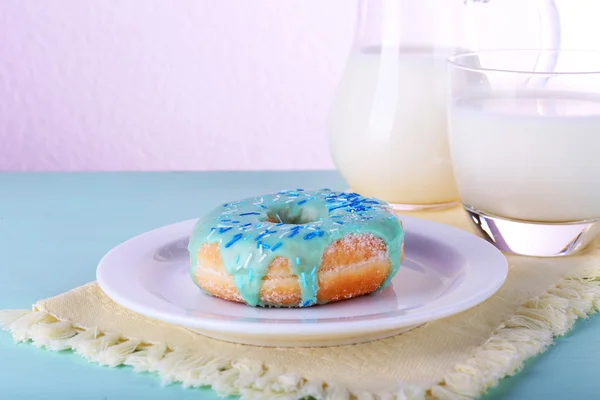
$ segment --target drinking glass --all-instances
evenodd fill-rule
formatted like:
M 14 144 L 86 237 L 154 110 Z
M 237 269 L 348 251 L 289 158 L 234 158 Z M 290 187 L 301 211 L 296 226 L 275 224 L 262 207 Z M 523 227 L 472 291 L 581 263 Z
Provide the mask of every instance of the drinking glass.
M 490 50 L 452 56 L 448 59 L 450 90 L 448 109 L 449 144 L 454 174 L 462 203 L 480 234 L 504 252 L 533 256 L 557 256 L 573 254 L 586 247 L 600 231 L 600 52 L 553 50 Z M 542 56 L 556 61 L 541 68 L 537 61 Z

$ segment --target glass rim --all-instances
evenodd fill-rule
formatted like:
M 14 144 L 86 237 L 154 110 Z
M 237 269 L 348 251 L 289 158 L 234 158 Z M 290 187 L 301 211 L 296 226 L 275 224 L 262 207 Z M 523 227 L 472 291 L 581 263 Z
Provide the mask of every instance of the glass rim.
M 551 75 L 555 76 L 560 75 L 587 75 L 600 74 L 600 51 L 580 49 L 512 49 L 489 49 L 473 51 L 453 55 L 447 58 L 447 64 L 459 69 L 476 72 L 497 72 L 517 74 L 537 75 L 538 76 Z M 525 53 L 529 53 L 533 52 L 541 54 L 549 52 L 556 53 L 571 53 L 593 55 L 598 56 L 598 69 L 586 70 L 560 71 L 538 71 L 530 70 L 508 69 L 480 67 L 473 67 L 460 63 L 460 59 L 480 54 L 507 53 Z

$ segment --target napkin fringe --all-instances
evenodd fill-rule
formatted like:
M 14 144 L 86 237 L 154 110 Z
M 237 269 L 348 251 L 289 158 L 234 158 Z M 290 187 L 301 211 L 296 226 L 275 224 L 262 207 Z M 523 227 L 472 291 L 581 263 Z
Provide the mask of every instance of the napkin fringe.
M 307 380 L 297 375 L 268 370 L 263 363 L 247 359 L 234 360 L 202 355 L 187 349 L 170 349 L 164 344 L 150 344 L 135 340 L 123 338 L 118 335 L 78 327 L 67 321 L 62 321 L 44 311 L 16 310 L 0 311 L 0 327 L 12 334 L 15 342 L 30 342 L 35 346 L 54 351 L 70 350 L 92 362 L 109 367 L 124 365 L 133 367 L 135 372 L 155 372 L 162 380 L 161 384 L 179 383 L 185 387 L 211 386 L 220 396 L 240 395 L 242 399 L 255 400 L 267 398 L 282 400 L 294 400 L 304 398 L 344 400 L 351 398 L 361 399 L 390 398 L 413 399 L 422 398 L 424 389 L 401 389 L 396 393 L 352 393 L 342 386 L 328 384 L 319 380 Z
M 477 398 L 491 388 L 497 385 L 502 378 L 513 375 L 523 367 L 524 361 L 545 351 L 548 346 L 552 344 L 555 337 L 563 336 L 571 329 L 578 318 L 585 318 L 600 310 L 600 264 L 579 268 L 576 273 L 566 275 L 560 282 L 543 294 L 527 302 L 516 310 L 515 314 L 506 320 L 486 342 L 465 362 L 458 365 L 444 379 L 440 384 L 434 386 L 430 392 L 436 398 L 444 400 L 461 400 Z
M 161 377 L 163 384 L 178 382 L 185 387 L 211 386 L 220 396 L 237 395 L 249 400 L 268 398 L 283 400 L 294 400 L 304 398 L 347 400 L 397 399 L 401 400 L 435 398 L 446 400 L 463 400 L 476 398 L 499 382 L 503 377 L 515 374 L 522 367 L 525 360 L 542 352 L 552 343 L 554 337 L 564 335 L 573 325 L 578 318 L 584 318 L 600 309 L 600 264 L 586 267 L 566 276 L 555 286 L 542 295 L 527 302 L 500 326 L 485 344 L 475 351 L 471 358 L 458 365 L 438 384 L 431 388 L 399 387 L 397 391 L 381 393 L 355 393 L 343 387 L 316 380 L 307 380 L 298 375 L 282 373 L 267 369 L 263 363 L 247 359 L 233 360 L 201 355 L 186 349 L 171 349 L 163 344 L 150 344 L 91 329 L 81 328 L 41 311 L 19 310 L 0 311 L 0 327 L 10 332 L 16 342 L 31 341 L 35 346 L 57 351 L 70 349 L 92 362 L 111 367 L 125 365 L 133 367 L 136 372 L 155 372 Z

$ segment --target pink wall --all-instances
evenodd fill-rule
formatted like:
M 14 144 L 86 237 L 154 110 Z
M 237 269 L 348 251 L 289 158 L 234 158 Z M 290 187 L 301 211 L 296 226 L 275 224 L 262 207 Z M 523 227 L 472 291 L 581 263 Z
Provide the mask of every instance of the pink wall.
M 329 103 L 342 70 L 353 33 L 355 0 L 6 0 L 0 1 L 0 170 L 108 170 L 311 169 L 332 168 L 327 143 L 326 120 Z M 598 47 L 595 17 L 600 13 L 600 3 L 595 0 L 558 0 L 566 23 L 565 42 L 566 47 Z
M 258 0 L 252 1 L 230 0 L 55 0 L 51 1 L 5 0 L 0 6 L 0 169 L 5 170 L 175 169 L 308 169 L 331 168 L 325 128 L 328 106 L 352 38 L 355 6 L 352 0 Z

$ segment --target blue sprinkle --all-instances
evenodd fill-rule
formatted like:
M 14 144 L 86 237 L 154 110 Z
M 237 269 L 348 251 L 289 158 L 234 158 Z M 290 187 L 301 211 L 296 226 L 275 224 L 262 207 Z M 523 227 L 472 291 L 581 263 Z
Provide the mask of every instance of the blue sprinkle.
M 232 245 L 237 241 L 242 238 L 243 235 L 239 233 L 235 235 L 234 235 L 232 239 L 225 245 L 225 248 L 228 248 Z
M 256 227 L 257 229 L 261 228 L 263 224 L 261 223 L 257 224 Z
M 309 233 L 302 238 L 305 240 L 309 240 L 313 238 L 318 235 L 314 232 L 310 232 L 312 233 Z
M 299 195 L 299 193 L 295 192 L 290 192 L 287 194 L 291 197 L 298 197 Z
M 239 216 L 257 215 L 260 215 L 260 213 L 256 212 L 249 212 L 245 213 L 239 214 Z
M 305 301 L 303 304 L 302 302 L 302 307 L 306 307 L 310 305 L 312 303 L 310 302 L 312 301 L 309 300 Z
M 279 242 L 273 246 L 271 250 L 274 252 L 275 251 L 280 247 L 282 246 L 282 242 Z
M 240 223 L 240 221 L 235 220 L 230 222 L 235 224 L 237 223 Z
M 264 209 L 268 209 L 268 207 L 267 207 L 262 204 L 255 204 L 256 206 Z
M 248 224 L 241 225 L 241 227 L 245 227 L 253 225 L 250 223 L 246 223 Z
M 229 203 L 225 203 L 224 205 L 223 203 L 223 207 L 228 207 L 229 205 Z
M 316 235 L 320 237 L 323 236 L 324 232 L 322 231 L 318 231 L 317 230 Z
M 266 233 L 269 234 L 277 233 L 277 230 L 271 230 L 267 229 Z
M 216 228 L 212 227 L 210 228 L 210 232 L 214 231 Z
M 298 234 L 299 232 L 299 230 L 293 230 L 291 234 L 287 236 L 287 238 L 291 238 Z
M 259 240 L 261 239 L 267 234 L 268 230 L 264 231 L 262 233 L 255 237 L 256 242 L 257 241 L 261 241 Z
M 296 257 L 295 261 L 296 263 L 296 265 L 300 265 L 301 261 L 299 257 Z
M 271 247 L 267 244 L 263 243 L 260 241 L 259 240 L 257 244 L 257 248 L 258 250 L 261 246 L 264 249 L 268 249 Z
M 237 266 L 238 263 L 240 258 L 240 255 L 237 255 L 234 262 Z
M 301 188 L 296 188 L 296 191 L 301 192 L 303 192 L 305 190 Z
M 371 200 L 366 200 L 362 202 L 365 204 L 379 204 L 379 202 Z
M 307 200 L 305 199 L 300 201 L 296 204 L 301 205 L 307 202 Z
M 334 221 L 335 223 L 340 225 L 344 225 L 345 224 L 341 221 Z
M 308 283 L 307 280 L 306 275 L 303 271 L 300 275 L 301 275 L 302 283 L 304 287 L 308 287 Z
M 248 274 L 248 281 L 252 281 L 253 270 L 250 267 Z
M 277 227 L 282 226 L 285 224 L 283 223 L 277 223 L 279 224 L 275 225 Z
M 229 222 L 232 220 L 228 219 L 222 219 L 221 222 Z
M 228 231 L 228 230 L 232 229 L 232 227 L 229 227 L 225 228 L 219 228 L 219 233 L 221 234 Z

